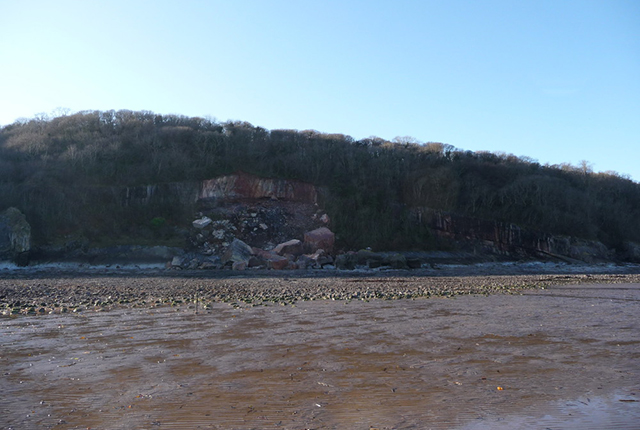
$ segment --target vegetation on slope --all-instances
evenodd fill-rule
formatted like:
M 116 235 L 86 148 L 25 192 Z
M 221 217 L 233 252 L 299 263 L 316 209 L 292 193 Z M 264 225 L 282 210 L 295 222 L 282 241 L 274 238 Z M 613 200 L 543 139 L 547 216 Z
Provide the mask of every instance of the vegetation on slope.
M 51 243 L 70 235 L 97 242 L 107 237 L 135 242 L 166 240 L 168 230 L 159 227 L 186 224 L 195 208 L 171 204 L 129 207 L 122 205 L 117 190 L 129 186 L 208 179 L 240 170 L 260 176 L 299 179 L 328 189 L 323 204 L 332 216 L 332 226 L 346 247 L 372 246 L 377 249 L 427 249 L 434 246 L 427 228 L 411 216 L 410 208 L 423 207 L 508 222 L 546 232 L 599 240 L 609 246 L 621 248 L 624 241 L 640 241 L 640 185 L 615 173 L 593 173 L 585 162 L 580 167 L 539 165 L 535 160 L 498 153 L 464 151 L 442 143 L 415 143 L 405 137 L 388 141 L 375 137 L 359 140 L 340 134 L 328 134 L 310 130 L 268 130 L 243 122 L 219 122 L 200 118 L 127 111 L 87 111 L 71 115 L 22 121 L 0 128 L 0 210 L 16 205 L 28 216 L 37 244 Z

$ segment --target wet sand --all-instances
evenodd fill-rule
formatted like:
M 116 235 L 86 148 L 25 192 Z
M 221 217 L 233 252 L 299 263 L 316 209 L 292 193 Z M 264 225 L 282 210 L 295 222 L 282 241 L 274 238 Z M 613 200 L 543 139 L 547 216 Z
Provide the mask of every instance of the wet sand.
M 468 294 L 447 298 L 368 299 L 261 302 L 259 307 L 245 301 L 197 303 L 176 303 L 170 307 L 150 300 L 137 308 L 126 303 L 105 312 L 88 311 L 38 316 L 0 316 L 0 429 L 198 429 L 384 429 L 487 429 L 491 428 L 610 429 L 637 429 L 640 418 L 640 283 L 575 284 L 549 285 L 544 289 L 493 288 L 518 294 Z M 25 281 L 34 293 L 44 280 Z

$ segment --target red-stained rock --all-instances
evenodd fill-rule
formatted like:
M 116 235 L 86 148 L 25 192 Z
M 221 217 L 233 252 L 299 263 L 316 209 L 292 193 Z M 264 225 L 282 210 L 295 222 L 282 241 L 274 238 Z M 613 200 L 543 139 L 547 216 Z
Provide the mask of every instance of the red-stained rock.
M 289 265 L 290 261 L 288 258 L 273 254 L 266 259 L 267 267 L 274 270 L 281 270 L 287 268 Z
M 253 247 L 252 250 L 254 255 L 253 259 L 249 260 L 249 266 L 252 267 L 262 265 L 266 265 L 267 268 L 277 270 L 281 270 L 287 268 L 289 265 L 290 261 L 287 257 L 281 256 L 277 254 L 273 251 L 269 251 L 263 250 L 259 248 Z
M 304 234 L 304 248 L 307 253 L 313 253 L 322 248 L 325 252 L 330 253 L 333 249 L 335 241 L 335 234 L 325 227 L 321 227 Z
M 252 256 L 249 260 L 248 263 L 248 267 L 257 267 L 264 266 L 267 264 L 266 263 L 263 259 L 256 256 Z
M 317 191 L 315 186 L 311 184 L 293 180 L 262 178 L 241 172 L 238 173 L 203 181 L 200 188 L 198 199 L 217 199 L 232 200 L 269 198 L 296 202 L 309 203 L 317 203 Z
M 252 251 L 255 256 L 261 259 L 265 260 L 270 257 L 277 254 L 275 254 L 271 251 L 267 251 L 256 247 L 252 247 Z

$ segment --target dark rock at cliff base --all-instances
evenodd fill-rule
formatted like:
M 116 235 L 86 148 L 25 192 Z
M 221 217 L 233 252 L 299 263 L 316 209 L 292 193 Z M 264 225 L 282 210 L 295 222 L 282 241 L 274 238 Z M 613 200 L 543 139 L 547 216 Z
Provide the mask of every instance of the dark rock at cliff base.
M 313 253 L 322 248 L 326 253 L 331 253 L 333 249 L 335 241 L 335 236 L 332 231 L 325 227 L 320 227 L 320 228 L 304 233 L 304 248 L 307 253 Z
M 640 244 L 632 242 L 626 242 L 624 245 L 624 251 L 625 253 L 624 258 L 629 261 L 636 263 L 640 263 Z
M 231 243 L 222 257 L 222 261 L 224 264 L 233 263 L 245 262 L 248 264 L 249 260 L 253 254 L 252 248 L 244 242 L 238 239 L 234 239 Z
M 278 270 L 282 270 L 288 267 L 290 263 L 289 259 L 285 257 L 274 254 L 266 259 L 268 269 Z
M 283 256 L 283 255 L 290 254 L 296 256 L 300 256 L 303 252 L 302 242 L 297 239 L 293 239 L 286 242 L 280 244 L 276 246 L 273 250 L 276 254 Z
M 380 267 L 382 262 L 384 258 L 383 256 L 368 249 L 362 249 L 357 252 L 356 256 L 357 264 L 361 265 L 365 265 L 371 267 Z
M 568 262 L 585 262 L 590 264 L 601 262 L 612 261 L 615 257 L 615 252 L 596 240 L 590 240 L 574 237 L 554 235 L 549 233 L 524 228 L 511 223 L 475 218 L 463 215 L 422 208 L 425 210 L 415 210 L 416 214 L 423 219 L 429 219 L 428 224 L 435 237 L 443 243 L 447 243 L 455 249 L 486 255 L 504 256 L 510 258 L 554 258 Z
M 31 228 L 24 215 L 18 209 L 11 207 L 0 214 L 0 260 L 7 259 L 14 261 L 18 266 L 28 266 L 31 247 Z
M 394 269 L 408 269 L 407 261 L 406 257 L 401 254 L 397 253 L 389 255 L 385 260 L 384 264 L 389 266 Z
M 357 258 L 355 254 L 340 254 L 335 259 L 335 268 L 342 270 L 353 270 L 356 268 Z

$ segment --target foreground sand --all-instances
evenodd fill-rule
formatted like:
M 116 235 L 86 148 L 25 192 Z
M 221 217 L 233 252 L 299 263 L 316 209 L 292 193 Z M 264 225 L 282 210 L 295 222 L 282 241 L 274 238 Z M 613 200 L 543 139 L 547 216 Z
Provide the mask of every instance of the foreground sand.
M 411 278 L 293 278 L 219 279 L 150 277 L 40 278 L 0 280 L 0 297 L 6 309 L 25 309 L 23 302 L 35 303 L 54 315 L 0 317 L 0 429 L 78 428 L 109 429 L 253 429 L 358 429 L 381 428 L 450 429 L 528 428 L 637 429 L 640 417 L 640 285 L 635 275 L 547 275 L 523 277 Z M 350 300 L 299 300 L 319 296 L 345 298 Z

